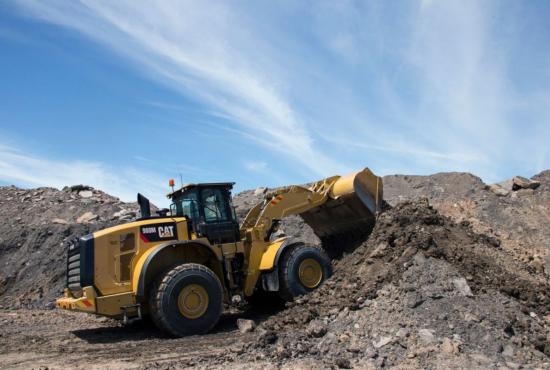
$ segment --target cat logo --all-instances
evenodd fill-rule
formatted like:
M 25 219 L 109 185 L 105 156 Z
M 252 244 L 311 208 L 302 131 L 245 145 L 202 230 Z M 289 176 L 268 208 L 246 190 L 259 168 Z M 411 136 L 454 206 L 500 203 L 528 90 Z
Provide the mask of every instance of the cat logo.
M 175 223 L 163 223 L 161 224 L 155 224 L 143 226 L 140 227 L 140 239 L 145 243 L 177 239 L 177 229 Z
M 160 238 L 173 238 L 174 234 L 174 226 L 159 226 L 158 229 L 158 234 Z

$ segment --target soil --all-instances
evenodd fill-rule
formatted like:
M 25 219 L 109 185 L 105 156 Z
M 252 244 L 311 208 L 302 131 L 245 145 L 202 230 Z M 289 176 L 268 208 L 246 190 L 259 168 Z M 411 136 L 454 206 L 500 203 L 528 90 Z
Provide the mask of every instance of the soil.
M 528 367 L 544 367 L 549 365 L 549 311 L 550 285 L 545 277 L 524 271 L 521 265 L 500 248 L 498 241 L 484 235 L 475 233 L 469 225 L 455 223 L 429 206 L 426 198 L 414 201 L 401 203 L 381 215 L 370 238 L 352 253 L 336 263 L 334 276 L 319 289 L 291 303 L 287 309 L 269 319 L 262 325 L 258 339 L 245 350 L 251 360 L 260 353 L 281 366 L 299 360 L 307 359 L 321 367 L 378 368 L 388 366 L 423 368 L 448 366 L 469 368 L 473 367 L 486 368 L 522 364 Z M 243 357 L 229 353 L 222 361 L 242 361 Z M 269 341 L 261 340 L 267 336 Z
M 123 327 L 119 322 L 83 314 L 48 309 L 61 293 L 65 278 L 65 242 L 74 237 L 137 217 L 137 206 L 85 186 L 68 187 L 62 190 L 43 188 L 26 190 L 13 187 L 0 187 L 0 357 L 0 368 L 189 368 L 378 368 L 550 368 L 550 244 L 550 170 L 531 178 L 542 183 L 537 189 L 517 189 L 504 196 L 496 194 L 476 176 L 462 173 L 446 173 L 429 176 L 396 175 L 384 177 L 385 198 L 393 207 L 380 215 L 369 239 L 354 241 L 355 249 L 334 262 L 334 275 L 318 290 L 285 306 L 275 300 L 266 300 L 262 306 L 229 307 L 214 331 L 208 335 L 175 339 L 166 337 L 145 319 Z M 279 234 L 292 235 L 310 244 L 319 245 L 320 241 L 299 216 L 284 219 Z M 262 191 L 256 190 L 237 194 L 234 198 L 237 214 L 242 219 L 250 207 L 262 198 Z M 240 333 L 237 318 L 251 319 L 258 325 L 252 333 Z

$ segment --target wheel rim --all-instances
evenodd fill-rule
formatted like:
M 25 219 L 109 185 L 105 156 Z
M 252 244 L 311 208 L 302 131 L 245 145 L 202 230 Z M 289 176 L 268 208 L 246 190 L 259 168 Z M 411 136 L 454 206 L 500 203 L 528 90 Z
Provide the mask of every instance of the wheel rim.
M 319 262 L 312 258 L 307 258 L 302 261 L 299 266 L 299 279 L 302 285 L 306 287 L 311 289 L 317 287 L 321 282 L 323 277 L 323 273 L 322 268 Z
M 191 284 L 184 287 L 179 294 L 178 299 L 178 309 L 183 316 L 189 319 L 196 319 L 202 316 L 207 311 L 209 299 L 206 289 L 202 286 L 197 284 Z

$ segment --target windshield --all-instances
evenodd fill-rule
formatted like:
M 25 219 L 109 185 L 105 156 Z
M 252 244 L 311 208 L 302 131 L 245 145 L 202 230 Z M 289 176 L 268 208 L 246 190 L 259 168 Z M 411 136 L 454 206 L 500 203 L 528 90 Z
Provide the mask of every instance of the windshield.
M 183 216 L 191 219 L 195 221 L 199 221 L 198 203 L 198 199 L 196 190 L 191 190 L 182 194 L 176 198 L 173 198 L 173 202 L 170 207 L 171 213 L 174 216 Z

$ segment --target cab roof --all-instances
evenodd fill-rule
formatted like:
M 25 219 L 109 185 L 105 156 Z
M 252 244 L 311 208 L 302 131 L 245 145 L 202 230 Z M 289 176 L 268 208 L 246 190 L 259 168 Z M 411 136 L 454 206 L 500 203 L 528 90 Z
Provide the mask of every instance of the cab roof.
M 196 184 L 192 183 L 184 185 L 182 187 L 167 194 L 167 197 L 170 198 L 177 196 L 182 193 L 190 189 L 195 188 L 217 188 L 232 189 L 235 182 L 220 182 L 216 183 L 198 183 Z

